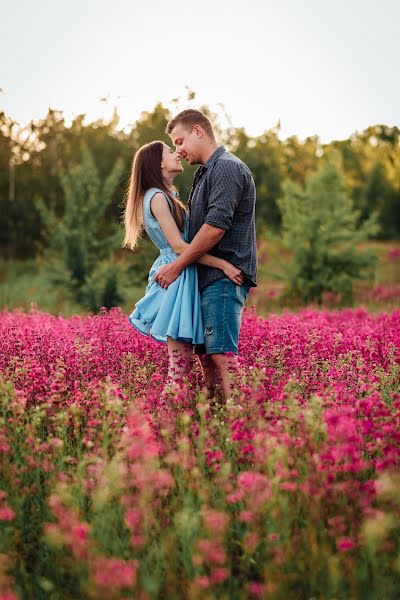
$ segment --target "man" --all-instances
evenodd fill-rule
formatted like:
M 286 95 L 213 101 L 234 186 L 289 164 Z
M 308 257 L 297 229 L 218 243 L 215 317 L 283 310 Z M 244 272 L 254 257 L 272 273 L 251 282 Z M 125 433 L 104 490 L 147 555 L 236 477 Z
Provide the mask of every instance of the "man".
M 237 285 L 220 270 L 197 264 L 203 319 L 205 343 L 194 347 L 199 358 L 206 384 L 213 397 L 217 384 L 221 385 L 224 400 L 230 399 L 232 392 L 231 374 L 237 373 L 238 342 L 242 311 L 250 287 L 256 287 L 257 261 L 255 222 L 255 209 L 256 195 L 254 182 L 250 169 L 238 158 L 218 145 L 209 119 L 200 111 L 189 109 L 183 111 L 168 123 L 166 129 L 177 151 L 188 163 L 202 165 L 196 170 L 188 202 L 190 218 L 189 245 L 175 261 L 162 267 L 154 278 L 160 286 L 167 288 L 180 274 L 184 268 L 206 253 L 228 260 L 241 271 Z

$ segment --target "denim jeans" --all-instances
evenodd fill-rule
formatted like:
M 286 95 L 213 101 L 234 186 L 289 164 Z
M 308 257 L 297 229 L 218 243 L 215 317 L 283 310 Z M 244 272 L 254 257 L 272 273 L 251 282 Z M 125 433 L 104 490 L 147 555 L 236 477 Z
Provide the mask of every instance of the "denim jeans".
M 205 343 L 195 345 L 195 354 L 202 354 L 224 353 L 231 352 L 238 355 L 238 344 L 242 313 L 244 305 L 250 289 L 250 285 L 246 282 L 241 285 L 236 285 L 228 277 L 224 276 L 205 287 L 201 292 L 201 302 L 204 330 Z

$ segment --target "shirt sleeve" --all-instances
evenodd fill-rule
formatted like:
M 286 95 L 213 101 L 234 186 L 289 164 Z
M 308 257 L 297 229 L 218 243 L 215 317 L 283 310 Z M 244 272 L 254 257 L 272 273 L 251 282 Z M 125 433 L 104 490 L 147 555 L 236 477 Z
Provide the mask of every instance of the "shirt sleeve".
M 227 231 L 231 226 L 235 211 L 241 198 L 243 188 L 242 183 L 242 176 L 240 166 L 233 161 L 219 160 L 213 170 L 210 185 L 210 190 L 207 207 L 207 210 L 204 222 L 210 225 Z

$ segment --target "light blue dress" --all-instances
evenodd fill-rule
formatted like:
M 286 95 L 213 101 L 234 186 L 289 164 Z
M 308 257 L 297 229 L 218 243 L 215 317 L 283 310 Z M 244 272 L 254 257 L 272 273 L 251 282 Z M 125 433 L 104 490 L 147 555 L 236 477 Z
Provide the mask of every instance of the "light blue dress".
M 160 251 L 160 255 L 153 264 L 150 270 L 144 297 L 137 302 L 133 311 L 129 318 L 130 323 L 145 336 L 149 335 L 159 342 L 167 342 L 167 335 L 176 340 L 197 344 L 204 344 L 204 336 L 201 303 L 196 265 L 192 264 L 186 267 L 175 281 L 164 290 L 153 278 L 161 267 L 176 260 L 177 255 L 169 244 L 157 220 L 150 211 L 150 201 L 156 192 L 162 192 L 166 198 L 172 211 L 172 203 L 163 190 L 156 188 L 151 188 L 144 193 L 143 206 L 143 222 L 144 228 L 150 238 Z M 184 230 L 181 238 L 188 243 L 189 217 L 186 213 Z

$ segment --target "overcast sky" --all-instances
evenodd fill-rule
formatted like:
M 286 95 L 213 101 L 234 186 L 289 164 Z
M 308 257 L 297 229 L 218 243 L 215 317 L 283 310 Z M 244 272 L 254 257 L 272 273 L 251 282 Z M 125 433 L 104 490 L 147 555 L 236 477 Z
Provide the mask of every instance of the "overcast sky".
M 1 16 L 0 45 L 0 108 L 23 124 L 44 117 L 49 107 L 62 110 L 68 123 L 74 115 L 85 113 L 87 122 L 110 115 L 116 105 L 124 126 L 134 122 L 143 110 L 152 110 L 158 100 L 173 110 L 172 98 L 181 97 L 180 108 L 185 108 L 185 85 L 196 92 L 198 105 L 206 103 L 214 112 L 223 104 L 234 126 L 243 126 L 250 135 L 258 135 L 281 121 L 281 139 L 296 133 L 301 139 L 317 133 L 323 142 L 344 138 L 373 124 L 400 125 L 400 0 L 204 0 L 180 2 L 172 0 L 0 0 Z M 107 103 L 99 101 L 106 96 Z

